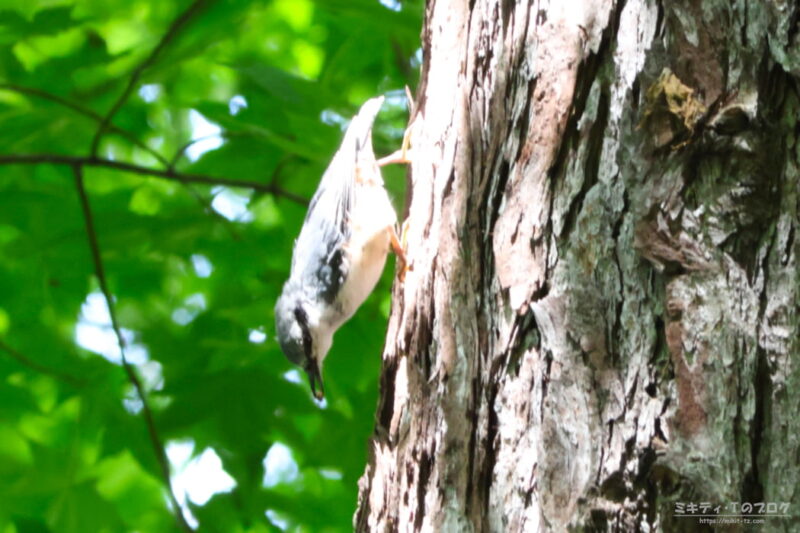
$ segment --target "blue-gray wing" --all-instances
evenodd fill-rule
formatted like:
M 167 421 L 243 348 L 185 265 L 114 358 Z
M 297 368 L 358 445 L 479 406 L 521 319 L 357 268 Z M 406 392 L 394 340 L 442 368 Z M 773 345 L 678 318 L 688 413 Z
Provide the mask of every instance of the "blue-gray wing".
M 382 96 L 367 101 L 350 123 L 340 147 L 326 170 L 310 203 L 301 232 L 295 244 L 292 265 L 292 277 L 299 276 L 305 290 L 329 303 L 333 302 L 347 276 L 349 266 L 345 247 L 350 238 L 350 215 L 355 200 L 357 167 L 360 162 L 365 161 L 375 163 L 371 140 L 372 125 L 383 101 Z

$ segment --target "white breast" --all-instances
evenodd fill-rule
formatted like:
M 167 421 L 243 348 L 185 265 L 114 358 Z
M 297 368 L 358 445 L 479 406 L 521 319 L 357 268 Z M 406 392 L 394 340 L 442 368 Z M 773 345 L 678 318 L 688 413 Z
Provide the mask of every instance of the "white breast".
M 371 292 L 382 274 L 390 244 L 390 230 L 396 222 L 396 214 L 382 183 L 361 184 L 351 213 L 353 229 L 352 237 L 346 249 L 349 262 L 348 275 L 339 296 L 342 314 L 340 324 L 350 318 Z

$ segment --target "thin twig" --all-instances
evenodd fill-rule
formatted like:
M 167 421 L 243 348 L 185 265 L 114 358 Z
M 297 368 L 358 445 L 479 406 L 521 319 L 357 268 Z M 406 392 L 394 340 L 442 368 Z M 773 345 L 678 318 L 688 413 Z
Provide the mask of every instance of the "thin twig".
M 104 117 L 93 139 L 90 151 L 91 156 L 96 156 L 101 138 L 105 133 L 115 115 L 124 104 L 139 82 L 142 75 L 156 60 L 159 55 L 176 36 L 186 23 L 203 8 L 207 0 L 196 0 L 176 18 L 148 57 L 132 72 L 127 85 L 122 93 L 117 99 L 109 111 Z
M 165 483 L 168 490 L 171 503 L 175 510 L 176 518 L 181 529 L 187 533 L 194 531 L 187 523 L 173 490 L 170 475 L 169 465 L 165 450 L 156 428 L 152 412 L 142 383 L 133 367 L 128 361 L 125 354 L 125 342 L 116 315 L 114 301 L 107 282 L 92 214 L 83 181 L 82 167 L 76 164 L 72 166 L 74 174 L 76 187 L 80 200 L 96 276 L 107 305 L 113 330 L 116 336 L 120 352 L 122 365 L 128 378 L 142 403 L 142 410 L 152 445 Z
M 103 117 L 92 110 L 79 105 L 62 97 L 37 88 L 29 87 L 6 83 L 1 83 L 0 89 L 11 91 L 35 97 L 56 103 L 77 113 L 88 117 L 98 122 L 102 122 Z
M 288 154 L 281 158 L 274 168 L 270 178 L 269 183 L 271 187 L 279 188 L 280 187 L 278 183 L 281 176 L 283 169 L 296 157 L 292 154 Z
M 82 386 L 86 383 L 77 377 L 54 370 L 47 367 L 24 355 L 20 352 L 10 346 L 0 339 L 0 350 L 4 351 L 11 357 L 21 364 L 30 368 L 38 372 L 52 377 L 73 386 L 78 387 Z
M 213 201 L 209 201 L 205 198 L 189 184 L 185 184 L 185 187 L 191 195 L 195 198 L 198 203 L 205 211 L 208 215 L 216 219 L 226 228 L 233 240 L 237 241 L 241 240 L 241 235 L 236 230 L 231 220 L 230 220 L 213 208 Z
M 190 147 L 200 142 L 215 138 L 220 138 L 226 140 L 237 138 L 250 137 L 254 136 L 251 132 L 243 131 L 230 131 L 224 130 L 219 133 L 206 135 L 190 140 L 176 150 L 172 157 L 171 157 L 167 168 L 173 170 L 177 165 Z
M 40 89 L 10 84 L 0 84 L 0 89 L 12 91 L 50 101 L 62 106 L 99 123 L 103 122 L 104 118 L 94 111 L 59 96 Z M 167 167 L 168 163 L 165 157 L 138 139 L 129 132 L 110 123 L 107 127 L 109 132 L 118 135 L 126 140 L 133 145 L 143 150 L 153 157 L 161 164 Z
M 212 134 L 203 136 L 193 139 L 187 142 L 178 149 L 168 163 L 167 169 L 172 171 L 188 149 L 195 144 L 204 141 L 215 138 L 226 138 L 228 134 L 222 133 Z
M 154 169 L 129 163 L 94 157 L 84 157 L 54 154 L 9 154 L 0 156 L 0 165 L 24 164 L 22 165 L 49 164 L 75 166 L 104 167 L 145 176 L 151 176 L 183 183 L 196 183 L 200 184 L 247 188 L 257 191 L 270 193 L 304 206 L 308 204 L 308 200 L 300 196 L 284 190 L 273 184 L 236 179 L 230 179 L 199 174 L 184 173 L 167 170 Z

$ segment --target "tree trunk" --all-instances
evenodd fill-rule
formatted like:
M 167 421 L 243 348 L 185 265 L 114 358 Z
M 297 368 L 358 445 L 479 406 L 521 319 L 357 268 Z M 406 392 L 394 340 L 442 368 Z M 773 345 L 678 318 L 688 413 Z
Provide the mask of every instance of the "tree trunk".
M 422 34 L 424 65 L 411 132 L 413 156 L 407 239 L 411 271 L 395 285 L 370 462 L 362 479 L 355 528 L 360 531 L 426 531 L 701 530 L 710 527 L 680 511 L 688 504 L 710 502 L 720 514 L 736 514 L 744 502 L 788 503 L 766 519 L 766 530 L 797 531 L 800 526 L 800 350 L 798 322 L 799 87 L 798 4 L 786 1 L 657 2 L 648 0 L 543 2 L 429 0 Z

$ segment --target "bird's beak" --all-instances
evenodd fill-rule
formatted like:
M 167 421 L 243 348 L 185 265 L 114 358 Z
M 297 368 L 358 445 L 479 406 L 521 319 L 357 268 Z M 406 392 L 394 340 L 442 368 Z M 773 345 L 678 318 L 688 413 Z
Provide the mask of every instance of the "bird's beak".
M 311 391 L 316 400 L 321 401 L 324 397 L 324 389 L 320 371 L 316 362 L 311 361 L 306 369 L 307 374 Z

